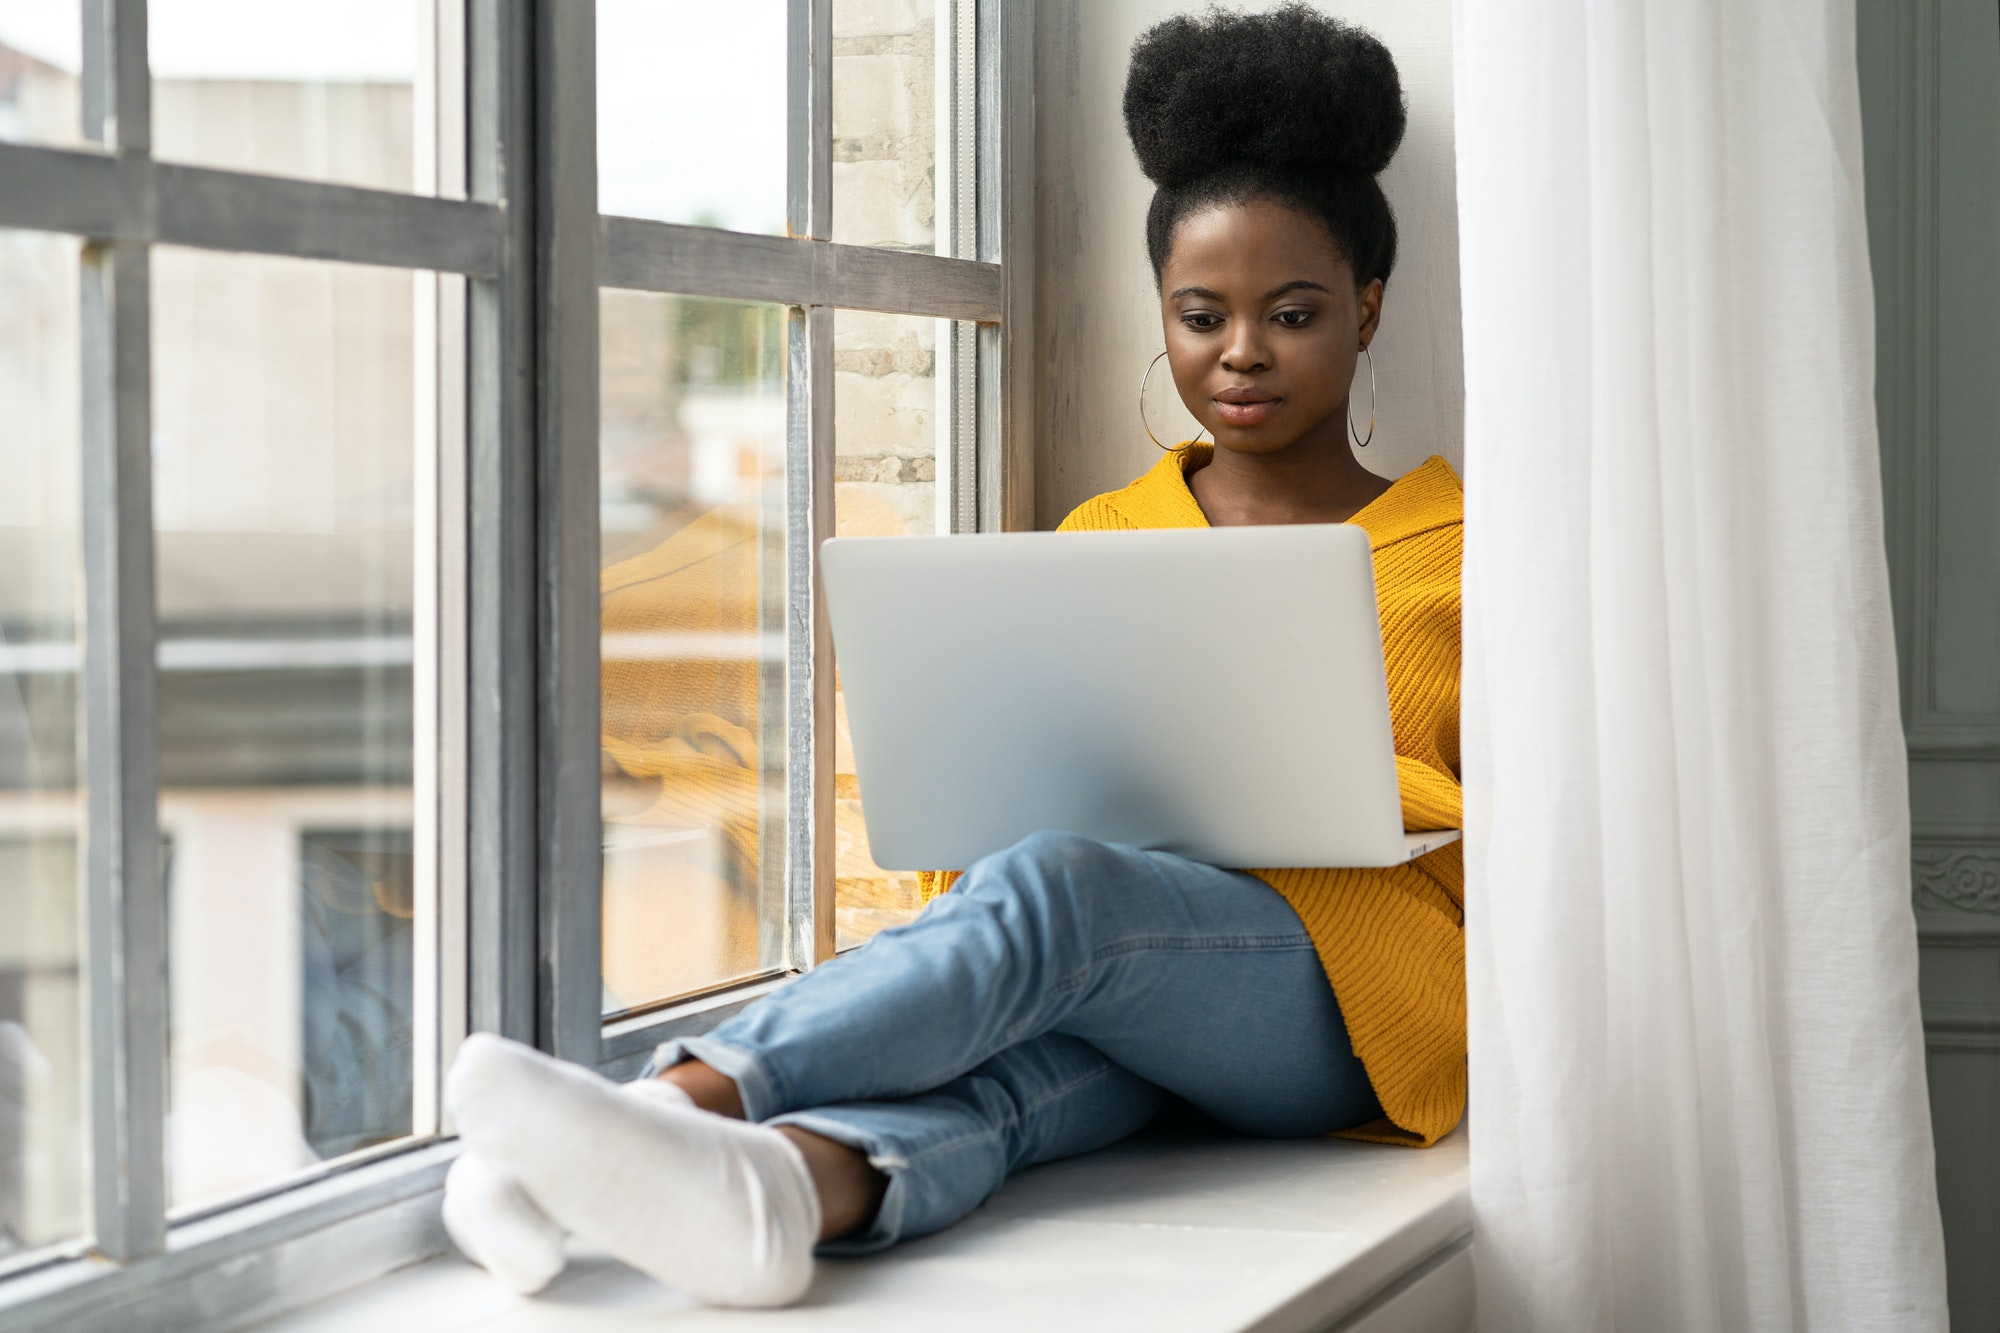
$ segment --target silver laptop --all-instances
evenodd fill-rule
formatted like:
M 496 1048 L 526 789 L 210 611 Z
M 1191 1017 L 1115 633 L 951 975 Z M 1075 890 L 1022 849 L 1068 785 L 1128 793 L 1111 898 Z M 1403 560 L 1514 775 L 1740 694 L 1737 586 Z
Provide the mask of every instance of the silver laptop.
M 1064 830 L 1231 868 L 1364 867 L 1399 864 L 1459 838 L 1457 831 L 1405 834 L 1402 824 L 1371 556 L 1366 531 L 1348 524 L 1092 533 L 833 539 L 823 545 L 823 576 L 871 853 L 885 870 L 959 869 L 1038 830 Z

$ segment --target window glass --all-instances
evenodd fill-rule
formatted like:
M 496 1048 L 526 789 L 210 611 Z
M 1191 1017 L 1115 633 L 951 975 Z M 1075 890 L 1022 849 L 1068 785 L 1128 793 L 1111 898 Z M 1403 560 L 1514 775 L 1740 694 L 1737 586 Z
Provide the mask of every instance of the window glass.
M 417 466 L 433 445 L 416 430 L 416 292 L 429 278 L 404 271 L 155 247 L 154 256 L 154 468 L 160 637 L 160 822 L 168 840 L 169 1176 L 172 1206 L 183 1210 L 264 1187 L 319 1162 L 412 1133 L 413 1035 L 422 1022 L 414 980 L 413 626 Z
M 148 41 L 153 80 L 154 149 L 160 159 L 399 191 L 416 189 L 417 133 L 433 134 L 434 127 L 414 124 L 422 22 L 428 21 L 433 0 L 342 0 L 336 4 L 271 3 L 267 0 L 151 0 L 148 16 Z
M 74 145 L 82 141 L 80 78 L 82 39 L 81 0 L 0 0 L 0 140 Z
M 88 1068 L 84 1020 L 82 852 L 83 805 L 79 675 L 82 635 L 79 443 L 78 246 L 69 238 L 0 229 L 0 382 L 0 586 L 0 1269 L 29 1250 L 88 1234 Z
M 952 321 L 842 310 L 835 321 L 835 527 L 839 536 L 889 536 L 931 534 L 949 529 L 940 512 L 940 483 L 950 468 L 950 403 L 940 398 L 939 349 L 950 345 Z M 843 693 L 836 683 L 836 948 L 852 948 L 883 928 L 912 918 L 920 906 L 916 873 L 883 871 L 870 855 Z
M 787 0 L 597 0 L 598 175 L 601 213 L 759 233 L 786 233 L 787 131 Z
M 949 114 L 950 98 L 940 99 L 938 45 L 934 0 L 833 0 L 833 34 L 833 199 L 832 234 L 835 241 L 929 252 L 935 250 L 936 172 L 951 166 L 938 152 L 939 133 L 950 143 L 951 125 L 938 123 Z
M 785 672 L 785 308 L 605 289 L 601 294 L 601 461 L 604 881 L 603 940 L 605 1011 L 626 1012 L 772 970 L 784 962 Z

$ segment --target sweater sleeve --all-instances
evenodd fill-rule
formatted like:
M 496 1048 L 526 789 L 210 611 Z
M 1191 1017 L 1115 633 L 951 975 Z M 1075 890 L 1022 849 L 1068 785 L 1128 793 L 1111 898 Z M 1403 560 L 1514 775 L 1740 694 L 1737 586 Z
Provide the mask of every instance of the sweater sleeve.
M 1462 828 L 1463 813 L 1461 784 L 1450 773 L 1413 758 L 1397 754 L 1396 763 L 1404 824 L 1407 832 Z

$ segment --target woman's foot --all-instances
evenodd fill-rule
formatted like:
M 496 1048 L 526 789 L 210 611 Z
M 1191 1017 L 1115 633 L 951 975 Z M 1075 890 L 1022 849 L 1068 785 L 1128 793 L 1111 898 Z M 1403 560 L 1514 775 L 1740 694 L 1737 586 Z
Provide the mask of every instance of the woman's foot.
M 680 1090 L 658 1079 L 623 1085 L 490 1034 L 475 1034 L 463 1044 L 446 1084 L 446 1102 L 469 1148 L 513 1178 L 554 1222 L 664 1283 L 712 1305 L 777 1306 L 798 1299 L 811 1279 L 813 1249 L 821 1229 L 820 1205 L 803 1155 L 780 1131 L 697 1111 Z
M 466 1149 L 452 1165 L 445 1183 L 443 1220 L 448 1233 L 463 1253 L 507 1288 L 523 1296 L 541 1291 L 563 1268 L 565 1261 L 563 1230 L 530 1199 L 514 1179 L 475 1150 Z

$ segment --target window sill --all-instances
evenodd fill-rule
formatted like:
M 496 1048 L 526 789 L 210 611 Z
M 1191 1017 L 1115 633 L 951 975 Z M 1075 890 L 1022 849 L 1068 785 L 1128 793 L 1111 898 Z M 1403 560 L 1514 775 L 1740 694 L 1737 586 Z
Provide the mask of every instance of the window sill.
M 425 1145 L 341 1170 L 285 1191 L 173 1227 L 166 1252 L 121 1268 L 90 1256 L 64 1258 L 9 1278 L 0 1292 L 0 1327 L 23 1332 L 214 1328 L 274 1314 L 449 1248 L 439 1216 L 442 1181 L 459 1145 L 454 1141 Z
M 676 1329 L 866 1327 L 874 1332 L 1124 1326 L 1154 1330 L 1363 1333 L 1449 1333 L 1471 1329 L 1473 1317 L 1465 1132 L 1428 1151 L 1328 1141 L 1283 1142 L 1145 1135 L 1103 1152 L 1027 1172 L 966 1221 L 947 1232 L 868 1259 L 824 1261 L 806 1301 L 779 1314 L 702 1310 L 602 1255 L 577 1251 L 566 1274 L 538 1299 L 515 1299 L 457 1257 L 432 1260 L 262 1327 L 270 1333 L 421 1327 L 432 1333 L 503 1329 L 510 1333 L 626 1327 L 632 1315 L 674 1313 Z

